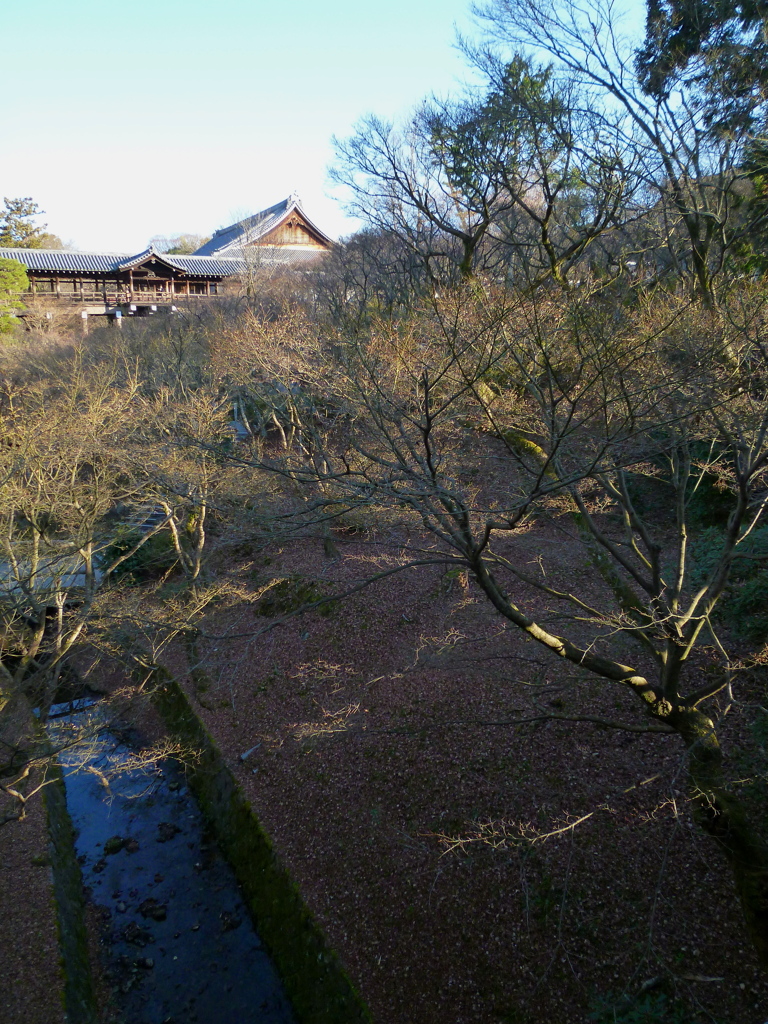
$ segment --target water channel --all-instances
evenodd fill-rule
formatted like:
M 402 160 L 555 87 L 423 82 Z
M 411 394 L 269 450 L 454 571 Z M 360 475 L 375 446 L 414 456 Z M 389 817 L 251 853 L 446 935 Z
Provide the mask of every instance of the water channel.
M 132 751 L 131 733 L 102 733 L 90 761 L 78 767 L 73 756 L 59 755 L 65 779 L 67 805 L 76 833 L 76 847 L 87 895 L 101 917 L 103 965 L 118 1022 L 129 1024 L 295 1024 L 295 1019 L 274 967 L 254 927 L 232 871 L 210 833 L 180 768 L 171 759 L 150 770 L 133 770 L 109 777 L 114 758 Z M 60 733 L 73 725 L 68 705 L 54 708 L 54 728 Z M 92 708 L 79 711 L 80 715 L 99 713 Z

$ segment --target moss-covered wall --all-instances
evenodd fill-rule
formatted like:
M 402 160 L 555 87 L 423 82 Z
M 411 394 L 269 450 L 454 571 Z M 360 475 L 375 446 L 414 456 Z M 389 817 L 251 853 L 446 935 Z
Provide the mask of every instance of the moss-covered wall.
M 76 856 L 73 827 L 67 808 L 63 777 L 57 765 L 48 769 L 55 774 L 44 790 L 50 840 L 50 851 L 60 948 L 64 977 L 64 992 L 65 1010 L 68 1024 L 95 1024 L 96 1018 L 95 1000 L 89 958 L 81 871 Z
M 212 738 L 195 714 L 180 686 L 166 677 L 157 692 L 157 705 L 169 728 L 187 744 L 201 750 L 202 758 L 189 781 L 203 811 L 214 828 L 220 843 L 237 876 L 261 937 L 276 965 L 301 1024 L 363 1024 L 372 1018 L 302 899 L 300 892 L 278 859 L 271 842 L 238 784 L 226 766 Z

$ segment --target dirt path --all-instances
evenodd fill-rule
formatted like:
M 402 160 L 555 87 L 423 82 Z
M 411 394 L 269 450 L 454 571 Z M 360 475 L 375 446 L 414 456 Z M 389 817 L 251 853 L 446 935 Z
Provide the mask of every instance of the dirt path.
M 62 979 L 59 968 L 59 957 L 51 875 L 48 856 L 48 841 L 45 810 L 42 798 L 31 801 L 25 822 L 4 826 L 0 831 L 0 975 L 0 1018 L 4 1024 L 63 1024 Z

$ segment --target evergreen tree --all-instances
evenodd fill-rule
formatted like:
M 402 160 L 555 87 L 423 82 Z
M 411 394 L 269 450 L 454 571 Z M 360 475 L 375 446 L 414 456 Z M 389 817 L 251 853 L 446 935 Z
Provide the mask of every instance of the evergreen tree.
M 753 129 L 765 122 L 765 104 L 768 87 L 768 10 L 762 0 L 647 0 L 646 35 L 644 46 L 636 53 L 636 69 L 643 88 L 649 96 L 665 96 L 682 80 L 696 93 L 702 111 L 715 128 L 722 130 Z
M 20 296 L 27 288 L 29 283 L 26 272 L 22 264 L 13 259 L 0 259 L 0 334 L 9 332 L 13 327 L 15 319 L 12 313 L 23 305 L 20 301 Z
M 44 212 L 39 209 L 38 204 L 29 197 L 11 199 L 4 197 L 5 210 L 0 217 L 0 247 L 44 248 L 61 249 L 63 245 L 61 239 L 45 230 L 48 225 L 37 225 L 33 221 Z

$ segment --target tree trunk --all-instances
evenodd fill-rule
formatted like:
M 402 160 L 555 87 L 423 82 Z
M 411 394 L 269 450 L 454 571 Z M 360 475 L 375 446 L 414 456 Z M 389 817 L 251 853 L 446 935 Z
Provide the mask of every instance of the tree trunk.
M 699 826 L 719 844 L 730 864 L 744 914 L 748 932 L 762 963 L 768 968 L 768 849 L 749 820 L 744 803 L 729 790 L 722 771 L 722 754 L 713 722 L 701 711 L 694 709 L 679 709 L 671 714 L 667 720 L 681 735 L 689 751 L 689 778 L 694 818 Z

